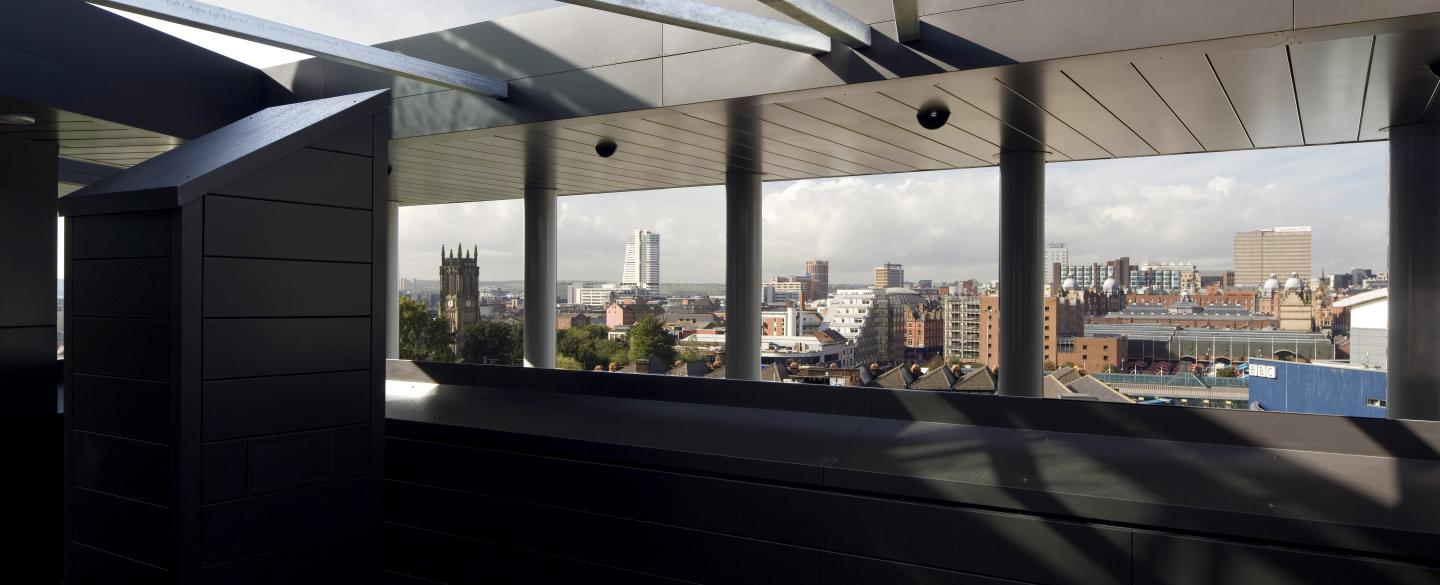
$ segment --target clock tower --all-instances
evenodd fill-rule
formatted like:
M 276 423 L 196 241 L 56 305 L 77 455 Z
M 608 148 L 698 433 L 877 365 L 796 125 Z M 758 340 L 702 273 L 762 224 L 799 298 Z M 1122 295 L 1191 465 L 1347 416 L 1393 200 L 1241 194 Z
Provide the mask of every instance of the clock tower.
M 477 262 L 478 246 L 473 251 L 451 250 L 448 257 L 442 245 L 440 273 L 441 301 L 440 313 L 448 319 L 452 333 L 459 335 L 479 321 L 480 310 L 479 306 L 478 267 Z

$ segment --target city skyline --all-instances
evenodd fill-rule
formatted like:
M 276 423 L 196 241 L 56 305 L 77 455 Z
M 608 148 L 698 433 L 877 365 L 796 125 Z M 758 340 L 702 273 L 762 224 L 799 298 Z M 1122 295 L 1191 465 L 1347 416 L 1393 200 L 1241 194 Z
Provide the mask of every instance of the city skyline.
M 1385 271 L 1388 224 L 1386 217 L 1388 155 L 1383 142 L 1351 145 L 1050 164 L 1046 240 L 1066 243 L 1073 263 L 1130 255 L 1134 263 L 1186 261 L 1204 270 L 1232 270 L 1234 233 L 1282 225 L 1314 226 L 1314 273 L 1340 271 L 1359 266 Z M 872 282 L 874 266 L 887 262 L 904 263 L 908 277 L 938 280 L 995 279 L 998 259 L 998 178 L 994 168 L 769 183 L 765 184 L 763 271 L 768 275 L 797 273 L 808 258 L 829 257 L 831 283 Z M 560 198 L 558 278 L 571 281 L 615 282 L 615 261 L 623 256 L 628 236 L 641 227 L 666 235 L 666 282 L 723 283 L 724 201 L 720 186 Z M 401 208 L 401 277 L 431 279 L 433 250 L 444 242 L 478 241 L 482 281 L 520 280 L 523 230 L 519 200 Z

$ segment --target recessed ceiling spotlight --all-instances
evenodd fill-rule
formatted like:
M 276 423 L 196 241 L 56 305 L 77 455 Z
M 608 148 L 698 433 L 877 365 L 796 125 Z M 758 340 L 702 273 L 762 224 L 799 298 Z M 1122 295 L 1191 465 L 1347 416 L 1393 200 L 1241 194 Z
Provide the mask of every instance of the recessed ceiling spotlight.
M 31 125 L 37 122 L 32 115 L 11 113 L 9 114 L 0 114 L 0 124 L 20 126 Z
M 616 152 L 618 145 L 613 140 L 606 138 L 597 143 L 595 147 L 596 153 L 603 158 L 607 158 L 611 156 Z
M 928 102 L 920 108 L 917 114 L 917 121 L 924 128 L 930 130 L 938 129 L 944 126 L 948 120 L 950 113 L 947 106 L 940 102 Z

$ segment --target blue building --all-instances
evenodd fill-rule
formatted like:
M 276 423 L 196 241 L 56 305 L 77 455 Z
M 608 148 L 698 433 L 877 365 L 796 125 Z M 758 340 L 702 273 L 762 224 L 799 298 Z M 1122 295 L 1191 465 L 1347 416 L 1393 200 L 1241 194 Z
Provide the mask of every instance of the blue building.
M 1384 370 L 1370 369 L 1340 364 L 1303 363 L 1253 358 L 1249 363 L 1249 394 L 1251 408 L 1272 411 L 1384 418 L 1386 414 L 1387 374 Z

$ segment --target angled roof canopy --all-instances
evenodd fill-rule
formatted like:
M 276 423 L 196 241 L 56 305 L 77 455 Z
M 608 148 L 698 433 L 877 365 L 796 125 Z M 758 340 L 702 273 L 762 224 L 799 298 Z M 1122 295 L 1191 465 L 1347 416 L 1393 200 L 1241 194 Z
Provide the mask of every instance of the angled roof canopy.
M 828 53 L 831 49 L 831 38 L 813 29 L 692 0 L 559 0 L 567 3 L 625 15 L 796 51 L 814 54 Z
M 444 87 L 472 92 L 500 99 L 508 97 L 508 82 L 487 76 L 279 23 L 191 0 L 91 0 L 96 4 L 276 47 L 293 50 L 389 75 L 404 77 Z
M 759 0 L 763 3 L 828 36 L 853 48 L 862 48 L 871 46 L 871 33 L 869 25 L 825 0 Z
M 388 89 L 267 108 L 122 172 L 108 177 L 60 199 L 59 210 L 64 215 L 85 215 L 173 208 L 189 202 L 274 162 L 318 140 L 347 128 L 390 107 L 390 98 Z

